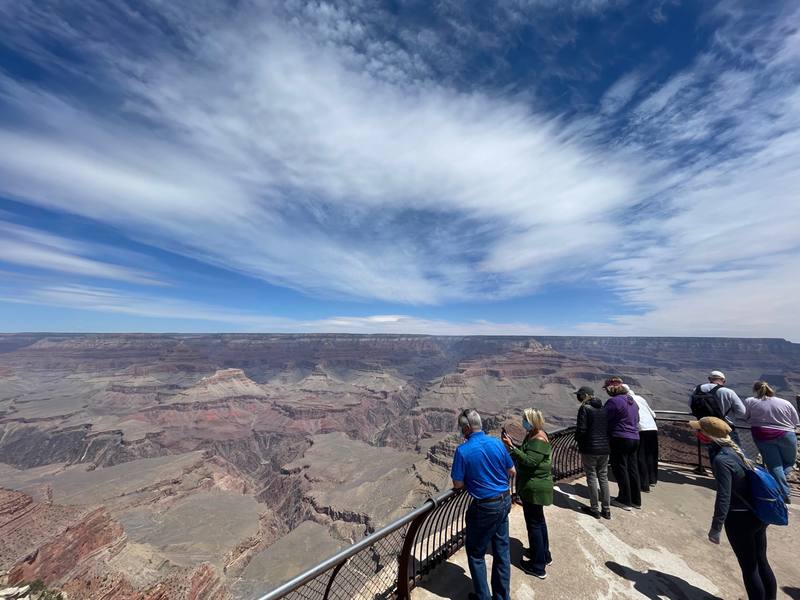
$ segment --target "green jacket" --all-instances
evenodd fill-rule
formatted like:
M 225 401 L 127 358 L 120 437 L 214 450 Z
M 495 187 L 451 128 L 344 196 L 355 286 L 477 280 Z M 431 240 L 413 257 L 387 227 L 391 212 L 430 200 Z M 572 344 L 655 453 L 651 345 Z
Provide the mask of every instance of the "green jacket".
M 552 449 L 550 443 L 537 439 L 526 439 L 519 448 L 512 448 L 510 451 L 517 469 L 517 491 L 523 501 L 544 506 L 551 505 L 553 501 L 553 486 L 551 457 Z

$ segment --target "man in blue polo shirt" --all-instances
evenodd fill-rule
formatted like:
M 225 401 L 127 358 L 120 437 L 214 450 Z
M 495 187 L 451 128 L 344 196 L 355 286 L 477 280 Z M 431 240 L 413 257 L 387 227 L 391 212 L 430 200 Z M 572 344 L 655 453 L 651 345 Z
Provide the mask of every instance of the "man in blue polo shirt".
M 462 412 L 458 419 L 459 427 L 466 440 L 456 450 L 451 473 L 454 489 L 466 488 L 473 500 L 466 514 L 466 538 L 465 545 L 469 568 L 475 592 L 469 595 L 470 600 L 510 600 L 510 561 L 508 516 L 511 506 L 509 482 L 515 471 L 510 455 L 500 440 L 486 435 L 482 430 L 481 418 L 475 410 L 468 409 Z M 486 577 L 485 555 L 490 545 L 493 558 L 491 582 L 491 594 Z

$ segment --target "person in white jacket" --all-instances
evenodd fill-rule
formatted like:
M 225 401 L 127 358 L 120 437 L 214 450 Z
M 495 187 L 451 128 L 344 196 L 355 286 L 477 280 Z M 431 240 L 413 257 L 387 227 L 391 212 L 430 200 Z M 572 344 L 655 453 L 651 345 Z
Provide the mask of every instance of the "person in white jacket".
M 643 397 L 633 392 L 628 385 L 624 385 L 637 404 L 639 412 L 639 426 L 640 442 L 637 453 L 638 461 L 638 468 L 640 475 L 640 486 L 642 492 L 649 492 L 651 486 L 656 486 L 658 479 L 658 458 L 659 454 L 658 439 L 658 430 L 655 418 L 655 413 Z

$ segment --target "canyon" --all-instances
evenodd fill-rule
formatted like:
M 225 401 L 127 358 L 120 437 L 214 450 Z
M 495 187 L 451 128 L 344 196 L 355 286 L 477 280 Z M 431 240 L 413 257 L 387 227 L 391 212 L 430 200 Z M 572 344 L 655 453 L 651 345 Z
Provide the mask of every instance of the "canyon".
M 727 372 L 729 385 L 745 396 L 755 379 L 766 378 L 790 401 L 800 390 L 800 345 L 777 339 L 556 337 L 444 337 L 411 335 L 135 334 L 0 334 L 0 564 L 12 586 L 39 580 L 74 597 L 89 600 L 228 600 L 254 598 L 412 508 L 448 485 L 449 461 L 458 439 L 454 420 L 461 409 L 474 406 L 483 416 L 487 430 L 518 423 L 522 407 L 541 407 L 551 428 L 572 424 L 576 408 L 573 391 L 584 384 L 599 390 L 607 375 L 620 375 L 657 410 L 685 410 L 689 392 L 713 368 Z

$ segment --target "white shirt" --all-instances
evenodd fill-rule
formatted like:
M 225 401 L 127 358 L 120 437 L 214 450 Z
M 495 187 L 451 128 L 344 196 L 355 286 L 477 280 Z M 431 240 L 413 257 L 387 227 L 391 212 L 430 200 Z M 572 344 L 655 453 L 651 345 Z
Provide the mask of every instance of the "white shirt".
M 637 404 L 639 412 L 639 431 L 654 431 L 658 430 L 655 419 L 655 412 L 650 407 L 647 401 L 642 396 L 635 394 L 631 389 L 630 394 Z

